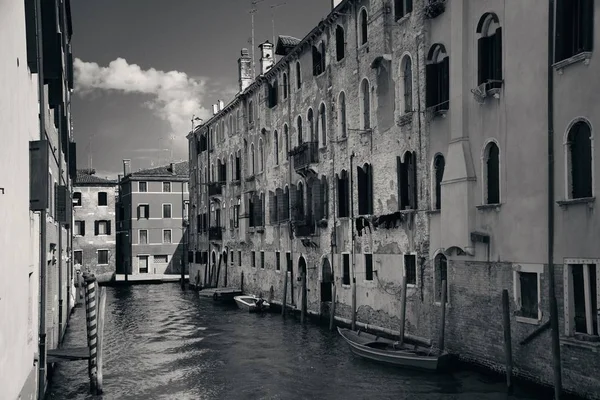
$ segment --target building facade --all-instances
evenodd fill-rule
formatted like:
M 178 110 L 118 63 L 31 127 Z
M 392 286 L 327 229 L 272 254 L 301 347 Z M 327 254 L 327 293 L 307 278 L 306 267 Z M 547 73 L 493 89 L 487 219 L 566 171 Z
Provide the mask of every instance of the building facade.
M 119 183 L 118 224 L 117 237 L 118 244 L 117 265 L 118 273 L 137 274 L 180 274 L 184 264 L 184 258 L 187 235 L 187 220 L 189 200 L 188 191 L 188 162 L 172 163 L 166 166 L 131 172 L 130 160 L 124 160 L 124 176 Z
M 331 287 L 336 284 L 336 315 L 385 328 L 398 329 L 402 277 L 407 280 L 406 332 L 428 339 L 438 337 L 442 281 L 447 284 L 446 348 L 469 361 L 503 370 L 502 290 L 509 290 L 514 359 L 517 374 L 552 385 L 549 274 L 552 269 L 558 309 L 563 385 L 566 390 L 597 398 L 600 379 L 588 373 L 599 368 L 600 254 L 597 249 L 600 221 L 594 210 L 598 172 L 593 129 L 599 105 L 593 99 L 600 77 L 592 55 L 599 36 L 600 5 L 590 0 L 501 2 L 347 0 L 334 3 L 335 7 L 303 40 L 281 35 L 277 44 L 261 43 L 259 77 L 252 75 L 252 60 L 244 48 L 239 61 L 239 94 L 230 102 L 213 105 L 213 116 L 188 135 L 190 158 L 190 281 L 199 285 L 240 286 L 243 277 L 244 290 L 280 301 L 287 292 L 286 303 L 299 308 L 304 301 L 310 311 L 326 314 L 331 304 Z
M 28 1 L 19 2 L 5 1 L 0 4 L 0 50 L 3 55 L 0 61 L 0 119 L 3 123 L 2 144 L 0 151 L 0 217 L 5 227 L 0 232 L 0 243 L 4 246 L 0 270 L 2 274 L 0 285 L 0 338 L 0 386 L 3 397 L 29 399 L 43 397 L 46 385 L 46 350 L 58 347 L 63 335 L 72 305 L 71 220 L 72 213 L 71 198 L 75 156 L 75 146 L 71 132 L 70 95 L 73 85 L 71 45 L 72 32 L 69 1 Z
M 116 217 L 117 181 L 106 179 L 96 176 L 94 170 L 78 170 L 76 180 L 74 184 L 73 203 L 74 212 L 73 239 L 73 262 L 75 269 L 94 274 L 99 281 L 106 281 L 111 280 L 116 271 Z

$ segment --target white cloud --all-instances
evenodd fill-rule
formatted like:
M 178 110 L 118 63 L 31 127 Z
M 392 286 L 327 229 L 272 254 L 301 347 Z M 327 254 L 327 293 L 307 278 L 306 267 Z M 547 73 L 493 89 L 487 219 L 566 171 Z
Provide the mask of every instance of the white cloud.
M 135 64 L 129 64 L 124 58 L 118 58 L 109 63 L 107 67 L 103 67 L 93 62 L 85 62 L 79 59 L 74 60 L 75 80 L 75 91 L 83 95 L 99 90 L 116 91 L 149 95 L 150 99 L 144 103 L 158 117 L 168 122 L 172 130 L 171 135 L 184 136 L 191 128 L 191 118 L 193 114 L 207 120 L 210 114 L 208 109 L 202 107 L 202 102 L 207 92 L 206 81 L 189 77 L 186 73 L 177 71 L 160 71 L 153 68 L 145 70 Z

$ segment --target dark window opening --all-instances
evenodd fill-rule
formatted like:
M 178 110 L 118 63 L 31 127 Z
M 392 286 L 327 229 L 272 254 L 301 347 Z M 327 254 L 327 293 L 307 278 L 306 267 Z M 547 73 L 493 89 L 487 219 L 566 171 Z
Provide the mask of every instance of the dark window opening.
M 241 268 L 242 264 L 242 252 L 240 251 L 238 251 L 238 266 L 240 266 Z
M 260 261 L 261 269 L 264 269 L 265 267 L 265 255 L 264 251 L 261 251 L 260 254 Z
M 369 83 L 367 79 L 363 79 L 361 83 L 361 97 L 362 103 L 361 101 L 362 115 L 362 129 L 371 129 L 370 122 L 370 116 L 371 112 L 370 107 L 370 92 Z
M 253 124 L 254 120 L 254 114 L 253 101 L 251 100 L 248 104 L 248 111 L 247 109 L 248 115 L 248 122 L 249 124 Z M 212 149 L 212 144 L 211 147 Z
M 318 144 L 318 135 L 315 134 L 315 127 L 314 114 L 312 109 L 311 107 L 308 111 L 307 117 L 308 127 L 308 132 L 309 140 L 312 142 L 317 142 Z
M 275 107 L 278 103 L 278 81 L 276 80 L 275 79 L 273 83 L 269 83 L 267 87 L 268 93 L 268 107 L 271 108 Z
M 341 92 L 339 96 L 338 116 L 339 132 L 341 138 L 345 138 L 346 136 L 347 129 L 346 122 L 346 110 L 345 93 Z
M 412 254 L 405 254 L 404 257 L 405 276 L 407 281 L 407 284 L 416 285 L 417 281 L 416 255 Z
M 365 254 L 365 280 L 370 281 L 374 280 L 373 279 L 373 259 L 372 254 Z
M 403 84 L 404 106 L 404 112 L 408 113 L 413 111 L 412 98 L 413 97 L 412 90 L 412 63 L 410 57 L 406 56 L 404 60 L 403 73 Z
M 441 155 L 436 155 L 434 162 L 435 184 L 435 199 L 434 210 L 441 210 L 441 185 L 443 178 L 445 166 L 445 158 Z
M 574 316 L 575 332 L 591 335 L 598 335 L 598 318 L 596 310 L 598 309 L 597 299 L 596 276 L 596 264 L 576 264 L 571 266 L 573 286 Z M 585 277 L 586 273 L 585 268 L 590 278 L 586 281 Z M 586 307 L 586 302 L 589 306 L 589 311 Z M 587 328 L 590 325 L 591 330 Z
M 360 44 L 363 45 L 367 43 L 368 35 L 368 18 L 367 13 L 365 9 L 363 9 L 360 14 L 360 28 L 361 26 L 360 32 L 361 36 L 360 37 Z
M 522 317 L 538 319 L 538 274 L 534 272 L 519 272 L 520 294 L 521 301 L 519 313 Z
M 417 176 L 417 165 L 416 167 L 417 157 L 416 152 L 406 152 L 404 158 L 404 163 L 401 157 L 397 157 L 398 190 L 399 206 L 400 204 L 399 210 L 414 210 L 418 209 L 418 199 Z
M 326 108 L 323 102 L 320 106 L 319 111 L 319 116 L 318 118 L 320 121 L 321 140 L 322 146 L 326 146 L 327 144 L 327 133 L 326 112 Z M 317 128 L 320 128 L 319 127 L 319 123 L 317 123 Z M 318 132 L 317 131 L 317 136 L 318 136 Z M 318 131 L 319 129 L 316 130 Z
M 494 14 L 485 14 L 479 24 L 481 28 L 477 31 L 483 35 L 478 40 L 478 85 L 490 82 L 486 89 L 497 88 L 501 87 L 502 75 L 502 27 L 497 27 L 494 32 L 489 25 L 498 22 L 498 17 Z
M 592 197 L 592 148 L 590 127 L 587 123 L 580 121 L 573 125 L 568 134 L 568 157 L 570 165 L 570 195 L 572 199 Z
M 82 204 L 82 196 L 81 192 L 74 192 L 73 195 L 73 206 L 81 206 Z
M 435 302 L 441 302 L 443 284 L 446 288 L 446 304 L 448 301 L 448 296 L 447 291 L 448 287 L 447 276 L 447 260 L 446 256 L 442 254 L 438 254 L 435 258 Z
M 109 251 L 107 250 L 98 250 L 97 261 L 97 263 L 101 265 L 105 265 L 109 264 Z
M 317 49 L 316 45 L 312 47 L 312 52 L 313 72 L 313 76 L 317 76 L 325 72 L 325 58 L 324 45 L 322 42 Z
M 286 260 L 287 272 L 291 272 L 292 270 L 292 263 L 291 254 L 292 253 L 288 252 L 286 254 Z
M 490 143 L 486 152 L 486 178 L 487 182 L 486 193 L 486 204 L 500 204 L 500 179 L 499 156 L 499 147 L 494 143 Z
M 339 24 L 336 28 L 336 57 L 337 61 L 341 61 L 345 56 L 345 37 L 344 30 Z
M 338 217 L 349 217 L 349 195 L 350 197 L 349 188 L 349 179 L 348 174 L 344 169 L 337 178 L 338 210 Z
M 400 19 L 406 15 L 412 12 L 413 4 L 412 0 L 395 0 L 395 20 L 399 20 Z
M 297 61 L 296 64 L 296 83 L 297 89 L 300 89 L 302 85 L 301 66 L 299 61 Z
M 428 62 L 426 66 L 426 107 L 435 107 L 434 111 L 449 110 L 449 58 L 445 52 L 445 48 L 440 44 L 434 44 L 429 51 Z
M 342 280 L 342 284 L 345 285 L 350 285 L 350 255 L 348 254 L 343 254 L 343 263 Z
M 287 99 L 289 91 L 288 82 L 288 77 L 286 73 L 284 73 L 283 76 L 283 99 Z
M 275 254 L 276 258 L 276 271 L 280 271 L 281 267 L 280 262 L 281 262 L 280 257 L 280 253 L 278 250 Z
M 362 167 L 357 167 L 358 193 L 358 209 L 359 215 L 373 215 L 373 185 L 372 168 L 370 164 L 366 164 Z
M 252 268 L 256 268 L 256 256 L 255 251 L 252 251 L 251 254 L 251 266 Z
M 302 119 L 301 116 L 298 116 L 297 121 L 297 127 L 298 141 L 298 145 L 301 145 L 303 142 L 302 123 Z
M 278 223 L 278 200 L 276 192 L 270 191 L 269 192 L 269 214 L 270 224 L 273 225 Z
M 556 13 L 555 59 L 556 62 L 564 60 L 583 52 L 588 52 L 593 50 L 593 36 L 594 0 L 557 0 Z
M 105 192 L 99 192 L 98 195 L 98 206 L 107 206 L 108 204 L 108 200 L 107 193 Z
M 241 178 L 241 153 L 239 150 L 237 154 L 236 152 L 235 167 L 235 180 L 239 181 Z

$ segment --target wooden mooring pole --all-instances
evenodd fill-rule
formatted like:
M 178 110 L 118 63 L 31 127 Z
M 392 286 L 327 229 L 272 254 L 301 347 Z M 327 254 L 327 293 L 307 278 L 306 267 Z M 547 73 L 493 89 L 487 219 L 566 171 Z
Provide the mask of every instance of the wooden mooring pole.
M 287 300 L 287 296 L 288 276 L 287 266 L 286 264 L 285 270 L 283 274 L 284 278 L 283 287 L 283 291 L 282 308 L 281 312 L 283 317 L 285 318 L 286 314 Z
M 301 323 L 304 324 L 306 319 L 307 305 L 307 295 L 306 274 L 306 270 L 305 270 L 301 272 L 301 287 L 302 285 L 301 292 Z
M 87 339 L 90 356 L 88 363 L 88 371 L 90 379 L 90 389 L 93 394 L 96 393 L 97 385 L 97 315 L 96 292 L 96 277 L 92 274 L 84 273 L 85 289 L 86 326 L 87 332 Z
M 106 297 L 106 287 L 99 287 L 98 325 L 97 329 L 98 333 L 97 342 L 97 375 L 96 394 L 98 395 L 102 394 L 103 390 L 103 346 L 104 342 L 103 337 L 105 317 Z
M 332 332 L 333 331 L 335 326 L 335 319 L 336 299 L 336 290 L 335 279 L 332 285 L 332 300 L 331 304 L 330 317 L 329 328 Z
M 400 326 L 399 330 L 400 334 L 399 344 L 402 345 L 404 341 L 405 327 L 406 307 L 407 295 L 406 290 L 407 292 L 407 283 L 406 274 L 404 271 L 402 281 L 401 304 L 400 302 Z
M 504 289 L 502 292 L 502 305 L 503 319 L 504 341 L 504 345 L 506 360 L 506 379 L 508 390 L 511 391 L 512 389 L 512 370 L 513 366 L 512 353 L 511 330 L 510 324 L 510 320 L 509 297 L 508 290 Z
M 439 340 L 439 344 L 438 344 L 440 355 L 444 353 L 445 329 L 446 309 L 447 289 L 447 285 L 446 287 L 447 281 L 442 279 L 441 284 L 441 312 L 440 333 Z

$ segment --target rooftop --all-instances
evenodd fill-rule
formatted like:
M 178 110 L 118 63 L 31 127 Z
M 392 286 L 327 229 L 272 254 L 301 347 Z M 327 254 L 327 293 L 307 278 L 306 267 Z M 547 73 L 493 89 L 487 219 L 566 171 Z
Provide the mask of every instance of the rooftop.
M 166 165 L 147 169 L 143 169 L 132 173 L 128 176 L 135 177 L 153 177 L 170 176 L 168 177 L 176 176 L 182 178 L 188 179 L 189 175 L 189 161 L 184 161 L 180 162 L 172 163 Z M 173 169 L 170 169 L 172 165 Z
M 96 171 L 93 169 L 78 169 L 76 179 L 74 183 L 75 186 L 80 185 L 116 185 L 118 181 L 105 178 L 102 178 L 95 175 Z

